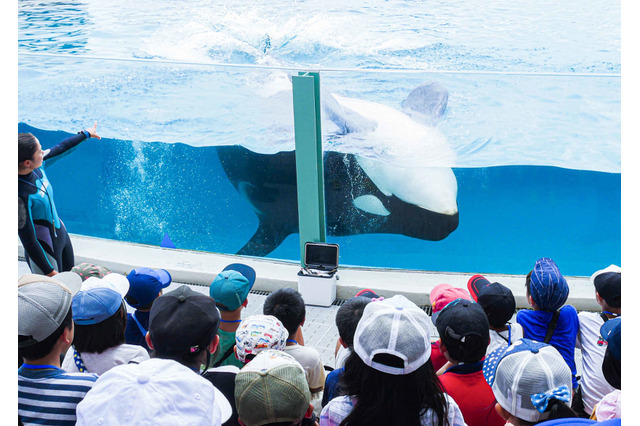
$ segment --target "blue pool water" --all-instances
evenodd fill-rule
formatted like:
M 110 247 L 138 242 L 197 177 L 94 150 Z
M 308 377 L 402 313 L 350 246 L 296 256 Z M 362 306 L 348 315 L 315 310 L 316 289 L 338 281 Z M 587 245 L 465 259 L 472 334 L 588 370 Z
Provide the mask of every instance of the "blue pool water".
M 87 142 L 46 170 L 55 186 L 58 211 L 72 233 L 157 245 L 167 234 L 178 248 L 230 253 L 241 251 L 263 222 L 246 185 L 237 183 L 221 156 L 222 147 L 243 146 L 271 164 L 294 148 L 290 84 L 286 76 L 307 69 L 321 69 L 323 87 L 333 95 L 369 102 L 357 112 L 372 115 L 379 129 L 390 124 L 391 131 L 345 134 L 325 117 L 325 151 L 351 159 L 403 167 L 409 178 L 433 167 L 451 169 L 455 175 L 460 225 L 441 242 L 416 238 L 408 219 L 391 233 L 381 225 L 387 219 L 352 208 L 357 196 L 347 197 L 345 205 L 328 217 L 329 241 L 341 244 L 341 264 L 459 272 L 526 273 L 539 256 L 553 257 L 566 275 L 587 275 L 611 263 L 620 264 L 620 3 L 556 1 L 531 4 L 389 0 L 372 0 L 353 3 L 308 1 L 302 2 L 166 1 L 161 9 L 145 0 L 133 4 L 123 1 L 106 2 L 90 1 L 47 4 L 23 0 L 19 5 L 19 131 L 32 131 L 47 148 L 70 132 L 97 121 L 103 140 Z M 407 94 L 426 81 L 436 81 L 449 91 L 445 115 L 414 132 L 413 121 L 401 124 L 389 114 L 400 109 Z M 275 225 L 279 238 L 267 257 L 298 260 L 298 235 Z M 347 183 L 326 180 L 327 194 L 338 193 L 343 183 L 354 191 L 374 191 L 386 204 L 385 182 L 357 178 Z M 438 182 L 405 180 L 391 191 L 403 199 Z M 280 194 L 296 194 L 286 167 L 281 169 Z M 348 220 L 352 227 L 346 236 L 336 230 Z M 233 168 L 247 174 L 248 166 L 239 160 Z M 266 200 L 271 193 L 263 189 L 259 194 Z

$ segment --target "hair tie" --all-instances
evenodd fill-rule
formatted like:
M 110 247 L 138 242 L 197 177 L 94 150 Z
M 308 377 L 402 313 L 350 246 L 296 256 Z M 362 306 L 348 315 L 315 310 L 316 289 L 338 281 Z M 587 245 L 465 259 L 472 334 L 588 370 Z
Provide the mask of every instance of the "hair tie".
M 539 412 L 543 413 L 547 408 L 548 404 L 551 399 L 555 399 L 567 403 L 569 403 L 571 399 L 571 393 L 566 385 L 563 385 L 556 388 L 543 393 L 535 394 L 531 396 L 531 400 L 533 405 Z

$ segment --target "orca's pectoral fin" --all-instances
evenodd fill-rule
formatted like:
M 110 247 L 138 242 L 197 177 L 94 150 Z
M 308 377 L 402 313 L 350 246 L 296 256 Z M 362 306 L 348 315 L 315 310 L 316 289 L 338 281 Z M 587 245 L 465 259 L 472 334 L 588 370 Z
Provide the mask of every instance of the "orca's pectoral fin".
M 270 222 L 266 222 L 261 219 L 261 220 L 257 230 L 251 238 L 236 254 L 263 257 L 274 251 L 286 238 L 289 234 L 280 227 L 276 226 Z
M 438 82 L 428 82 L 417 87 L 409 93 L 407 97 L 402 103 L 402 108 L 405 113 L 418 121 L 431 125 L 435 123 L 445 113 L 448 101 L 448 90 Z

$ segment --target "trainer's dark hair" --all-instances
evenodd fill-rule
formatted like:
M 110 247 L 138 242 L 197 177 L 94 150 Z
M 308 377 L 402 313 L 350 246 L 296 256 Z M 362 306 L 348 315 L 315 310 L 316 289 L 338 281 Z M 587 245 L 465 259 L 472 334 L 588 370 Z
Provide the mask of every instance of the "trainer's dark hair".
M 33 159 L 36 150 L 37 144 L 37 140 L 33 134 L 29 133 L 19 133 L 18 138 L 18 164 L 21 165 L 24 161 Z
M 50 354 L 59 338 L 63 334 L 63 330 L 72 328 L 73 324 L 72 319 L 72 311 L 70 306 L 69 310 L 62 323 L 52 334 L 42 341 L 30 346 L 19 348 L 19 355 L 26 360 L 36 360 L 44 357 Z M 18 335 L 18 341 L 21 342 L 29 339 L 31 336 L 26 336 Z
M 296 289 L 284 287 L 270 294 L 266 299 L 263 306 L 263 315 L 272 315 L 281 321 L 289 333 L 289 335 L 292 339 L 306 315 L 305 303 L 300 293 Z
M 365 425 L 370 426 L 378 425 L 383 426 L 394 424 L 412 426 L 421 426 L 421 418 L 429 409 L 433 410 L 438 420 L 437 426 L 448 425 L 448 405 L 443 388 L 438 379 L 430 359 L 414 372 L 404 375 L 392 375 L 381 372 L 365 364 L 355 352 L 351 352 L 345 363 L 345 369 L 339 384 L 342 394 L 357 398 L 357 402 L 348 416 L 341 422 L 341 426 Z M 403 361 L 398 357 L 387 354 L 376 354 L 372 360 L 390 366 L 403 367 Z
M 341 306 L 338 309 L 335 320 L 339 335 L 343 342 L 350 348 L 353 346 L 353 340 L 356 328 L 361 318 L 366 305 L 371 302 L 371 299 L 366 297 L 357 297 L 350 299 Z
M 127 319 L 125 306 L 123 303 L 120 308 L 115 314 L 98 324 L 84 325 L 75 324 L 75 332 L 73 345 L 78 352 L 83 353 L 101 353 L 108 349 L 119 345 L 125 343 L 125 332 Z

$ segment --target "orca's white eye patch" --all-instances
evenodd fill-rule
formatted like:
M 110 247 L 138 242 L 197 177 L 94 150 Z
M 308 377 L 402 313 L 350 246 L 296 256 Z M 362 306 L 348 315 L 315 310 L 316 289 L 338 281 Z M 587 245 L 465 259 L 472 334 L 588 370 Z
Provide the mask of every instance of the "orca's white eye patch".
M 390 213 L 384 206 L 380 199 L 372 195 L 365 195 L 357 197 L 354 201 L 354 205 L 359 209 L 369 213 L 374 214 L 381 216 L 388 216 Z

